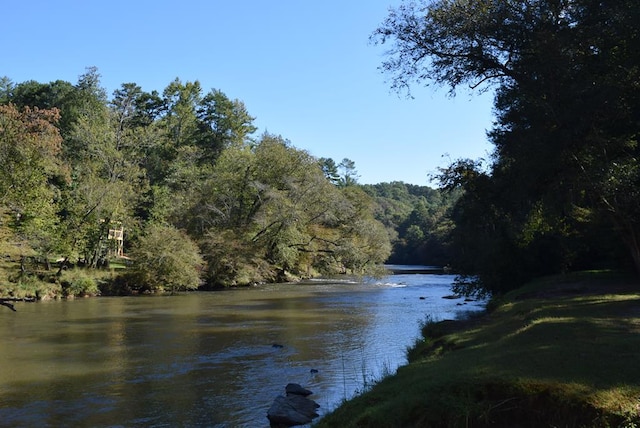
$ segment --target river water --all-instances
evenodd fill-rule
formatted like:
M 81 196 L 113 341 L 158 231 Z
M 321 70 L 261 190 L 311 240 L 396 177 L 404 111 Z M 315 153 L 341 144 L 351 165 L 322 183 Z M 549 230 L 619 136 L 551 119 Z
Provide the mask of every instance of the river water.
M 482 310 L 482 303 L 442 298 L 451 294 L 452 275 L 398 274 L 377 279 L 359 280 L 319 280 L 296 284 L 263 285 L 245 289 L 193 293 L 171 296 L 113 297 L 17 304 L 15 313 L 0 307 L 0 426 L 23 427 L 268 427 L 266 412 L 277 395 L 283 394 L 286 383 L 298 383 L 314 392 L 311 398 L 320 404 L 320 416 L 406 362 L 406 350 L 419 335 L 420 325 L 426 319 L 452 319 L 465 312 Z

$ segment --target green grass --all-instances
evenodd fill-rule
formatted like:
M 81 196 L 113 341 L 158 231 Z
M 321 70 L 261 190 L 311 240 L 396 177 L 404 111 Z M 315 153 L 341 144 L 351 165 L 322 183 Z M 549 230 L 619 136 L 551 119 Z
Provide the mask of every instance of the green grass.
M 640 284 L 618 276 L 600 273 L 590 273 L 571 276 L 542 279 L 506 296 L 490 312 L 479 318 L 455 322 L 427 323 L 423 329 L 424 338 L 409 353 L 410 364 L 400 369 L 397 374 L 382 381 L 366 393 L 349 401 L 318 422 L 317 427 L 597 427 L 640 427 Z

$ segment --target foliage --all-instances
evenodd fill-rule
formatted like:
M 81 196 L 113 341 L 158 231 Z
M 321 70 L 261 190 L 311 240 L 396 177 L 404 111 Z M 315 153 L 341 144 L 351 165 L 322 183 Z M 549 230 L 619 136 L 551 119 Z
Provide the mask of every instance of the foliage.
M 212 170 L 210 179 L 204 181 L 188 211 L 183 216 L 189 223 L 189 229 L 192 234 L 206 237 L 203 243 L 208 264 L 210 281 L 219 284 L 234 284 L 243 278 L 252 282 L 310 276 L 316 272 L 333 273 L 348 270 L 358 272 L 366 270 L 370 265 L 382 263 L 388 255 L 388 238 L 383 235 L 370 235 L 377 230 L 377 224 L 367 213 L 366 209 L 360 210 L 353 204 L 359 202 L 348 198 L 353 191 L 345 188 L 333 186 L 325 177 L 317 161 L 306 152 L 294 148 L 281 137 L 265 134 L 255 144 L 230 147 L 223 152 Z M 362 203 L 367 204 L 367 196 Z
M 55 126 L 60 116 L 57 110 L 43 110 L 26 107 L 20 111 L 12 104 L 0 105 L 0 162 L 3 166 L 0 170 L 0 209 L 11 214 L 12 218 L 3 216 L 3 221 L 17 233 L 16 238 L 23 241 L 45 259 L 52 253 L 61 248 L 59 221 L 56 215 L 56 207 L 59 201 L 59 195 L 51 182 L 65 182 L 67 178 L 65 169 L 60 158 L 62 140 Z
M 220 89 L 204 92 L 199 82 L 174 80 L 161 92 L 146 92 L 134 83 L 124 83 L 109 99 L 101 85 L 98 70 L 91 66 L 74 84 L 58 81 L 45 84 L 32 81 L 15 84 L 5 77 L 0 83 L 0 159 L 6 167 L 0 174 L 0 205 L 3 227 L 14 242 L 10 246 L 13 263 L 19 263 L 16 275 L 41 275 L 39 264 L 50 271 L 53 260 L 62 260 L 57 271 L 69 295 L 95 292 L 91 278 L 70 278 L 67 269 L 75 265 L 96 269 L 107 265 L 119 255 L 115 232 L 124 229 L 124 249 L 135 261 L 135 267 L 107 286 L 96 282 L 103 290 L 176 290 L 198 287 L 203 278 L 209 286 L 246 284 L 267 281 L 283 281 L 325 273 L 365 272 L 384 262 L 390 253 L 389 238 L 372 214 L 371 198 L 358 189 L 356 163 L 346 158 L 340 163 L 320 161 L 279 136 L 265 134 L 254 140 L 254 120 L 241 101 L 228 98 Z M 204 269 L 198 253 L 208 261 Z
M 441 172 L 444 187 L 465 190 L 453 213 L 456 229 L 452 235 L 456 266 L 462 273 L 477 275 L 479 291 L 504 292 L 532 276 L 580 268 L 606 260 L 621 266 L 617 241 L 626 245 L 627 259 L 640 272 L 639 226 L 640 216 L 634 190 L 638 185 L 638 119 L 640 112 L 639 64 L 637 23 L 640 7 L 637 2 L 555 1 L 455 1 L 411 2 L 394 9 L 372 38 L 381 43 L 392 43 L 389 58 L 382 67 L 393 76 L 393 87 L 408 90 L 410 83 L 431 81 L 449 87 L 452 92 L 464 85 L 481 90 L 494 89 L 496 122 L 489 136 L 495 147 L 491 164 L 484 170 L 476 161 L 460 160 Z
M 374 212 L 375 218 L 384 224 L 393 243 L 393 251 L 387 262 L 395 264 L 415 264 L 445 266 L 451 263 L 451 251 L 449 239 L 449 234 L 452 227 L 450 219 L 450 212 L 455 202 L 459 196 L 459 192 L 448 193 L 425 186 L 420 186 L 396 182 L 371 185 L 362 185 L 363 189 L 374 198 L 375 202 Z
M 159 291 L 168 291 L 172 292 L 195 289 L 200 286 L 200 273 L 204 264 L 197 245 L 182 232 L 170 226 L 153 225 L 148 228 L 145 235 L 141 237 L 131 252 L 131 256 L 134 260 L 133 271 L 135 278 L 139 281 L 138 285 L 142 290 Z
M 321 167 L 326 179 L 332 183 L 332 184 L 337 185 L 340 183 L 340 176 L 338 172 L 338 166 L 332 158 L 321 158 L 317 161 Z
M 15 282 L 11 281 L 0 287 L 0 293 L 4 298 L 4 296 L 21 299 L 34 299 L 47 300 L 57 298 L 62 295 L 62 289 L 59 283 L 41 280 L 36 276 L 25 275 L 18 278 Z
M 60 282 L 62 286 L 64 295 L 67 297 L 76 297 L 95 296 L 100 294 L 97 278 L 85 269 L 79 268 L 69 270 L 65 270 L 60 277 Z

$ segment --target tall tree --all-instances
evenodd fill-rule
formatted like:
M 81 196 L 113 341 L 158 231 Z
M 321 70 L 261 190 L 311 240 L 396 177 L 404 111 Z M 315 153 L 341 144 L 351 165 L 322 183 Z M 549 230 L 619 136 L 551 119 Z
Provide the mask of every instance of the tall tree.
M 339 185 L 340 181 L 340 176 L 338 170 L 338 166 L 332 158 L 320 158 L 318 161 L 327 180 L 335 185 Z
M 122 92 L 117 92 L 110 109 L 95 69 L 89 69 L 86 75 L 81 76 L 77 85 L 79 92 L 76 107 L 79 115 L 65 144 L 68 150 L 66 155 L 72 170 L 72 181 L 64 192 L 64 208 L 61 213 L 66 229 L 66 234 L 70 249 L 65 255 L 67 260 L 77 253 L 89 266 L 95 266 L 106 256 L 108 231 L 115 225 L 125 223 L 129 228 L 133 223 L 133 210 L 137 202 L 138 194 L 146 185 L 140 166 L 145 153 L 139 146 L 140 140 L 129 120 L 133 114 L 132 109 L 137 89 L 132 86 L 125 87 Z
M 250 116 L 243 102 L 237 99 L 231 100 L 221 90 L 212 90 L 203 97 L 198 109 L 198 117 L 200 134 L 198 138 L 198 143 L 205 151 L 204 157 L 206 161 L 211 162 L 215 160 L 223 148 L 233 145 L 241 145 L 247 142 L 247 138 L 257 130 L 253 123 L 254 117 Z
M 344 187 L 353 185 L 358 183 L 359 176 L 354 161 L 348 158 L 344 158 L 337 166 L 337 167 L 340 172 L 340 185 Z
M 494 238 L 507 241 L 520 251 L 509 253 L 533 264 L 534 254 L 565 247 L 575 233 L 585 236 L 585 212 L 592 212 L 597 219 L 606 213 L 625 242 L 638 271 L 640 267 L 638 206 L 629 196 L 629 190 L 639 185 L 637 168 L 640 91 L 636 83 L 640 76 L 640 57 L 634 48 L 640 37 L 637 27 L 640 5 L 634 1 L 554 0 L 518 1 L 442 0 L 405 3 L 393 11 L 372 37 L 381 43 L 392 42 L 391 55 L 382 67 L 393 76 L 392 86 L 406 90 L 413 81 L 448 85 L 452 93 L 463 84 L 483 90 L 495 88 L 496 125 L 490 135 L 495 149 L 487 186 L 476 186 L 474 191 L 499 192 L 501 201 L 489 197 L 477 199 L 499 202 L 505 234 Z M 571 249 L 555 258 L 556 266 L 571 266 Z M 491 212 L 491 206 L 486 202 L 486 212 Z
M 73 84 L 65 81 L 59 80 L 48 83 L 41 83 L 31 80 L 16 84 L 11 83 L 5 90 L 4 94 L 1 98 L 5 98 L 0 103 L 11 103 L 19 107 L 37 107 L 40 109 L 50 109 L 57 108 L 61 114 L 57 124 L 61 134 L 64 138 L 68 135 L 77 117 L 77 112 L 74 105 L 77 89 Z
M 198 106 L 202 99 L 202 89 L 199 81 L 183 83 L 177 78 L 167 86 L 163 92 L 163 98 L 166 105 L 166 114 L 163 120 L 171 139 L 176 147 L 193 144 L 198 127 L 197 118 L 197 114 Z
M 10 104 L 0 106 L 0 191 L 0 214 L 10 213 L 13 220 L 12 227 L 24 241 L 27 247 L 32 248 L 48 262 L 48 256 L 60 245 L 58 222 L 56 215 L 56 208 L 59 202 L 59 193 L 56 184 L 62 184 L 67 178 L 67 171 L 60 158 L 62 139 L 55 125 L 60 117 L 57 109 L 47 110 L 26 107 L 21 110 Z
M 340 188 L 327 181 L 317 160 L 304 151 L 296 149 L 280 136 L 265 134 L 253 144 L 235 145 L 227 147 L 217 160 L 209 178 L 201 183 L 189 211 L 184 213 L 183 217 L 192 236 L 206 236 L 201 242 L 208 265 L 210 282 L 228 284 L 287 279 L 289 275 L 308 276 L 318 272 L 363 271 L 383 262 L 389 254 L 389 239 L 383 226 L 373 218 L 370 197 L 352 186 Z

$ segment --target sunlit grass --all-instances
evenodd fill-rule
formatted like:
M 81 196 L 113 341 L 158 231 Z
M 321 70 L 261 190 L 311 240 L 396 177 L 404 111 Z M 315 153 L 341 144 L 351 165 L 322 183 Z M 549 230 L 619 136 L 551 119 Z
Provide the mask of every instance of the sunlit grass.
M 410 364 L 400 369 L 396 375 L 384 380 L 367 393 L 348 402 L 320 422 L 319 426 L 397 427 L 440 426 L 454 427 L 513 426 L 531 427 L 542 426 L 633 426 L 640 423 L 640 333 L 640 287 L 585 275 L 571 281 L 561 280 L 555 288 L 548 278 L 540 288 L 530 286 L 509 296 L 491 312 L 480 318 L 457 322 L 424 323 L 424 337 L 409 353 Z

